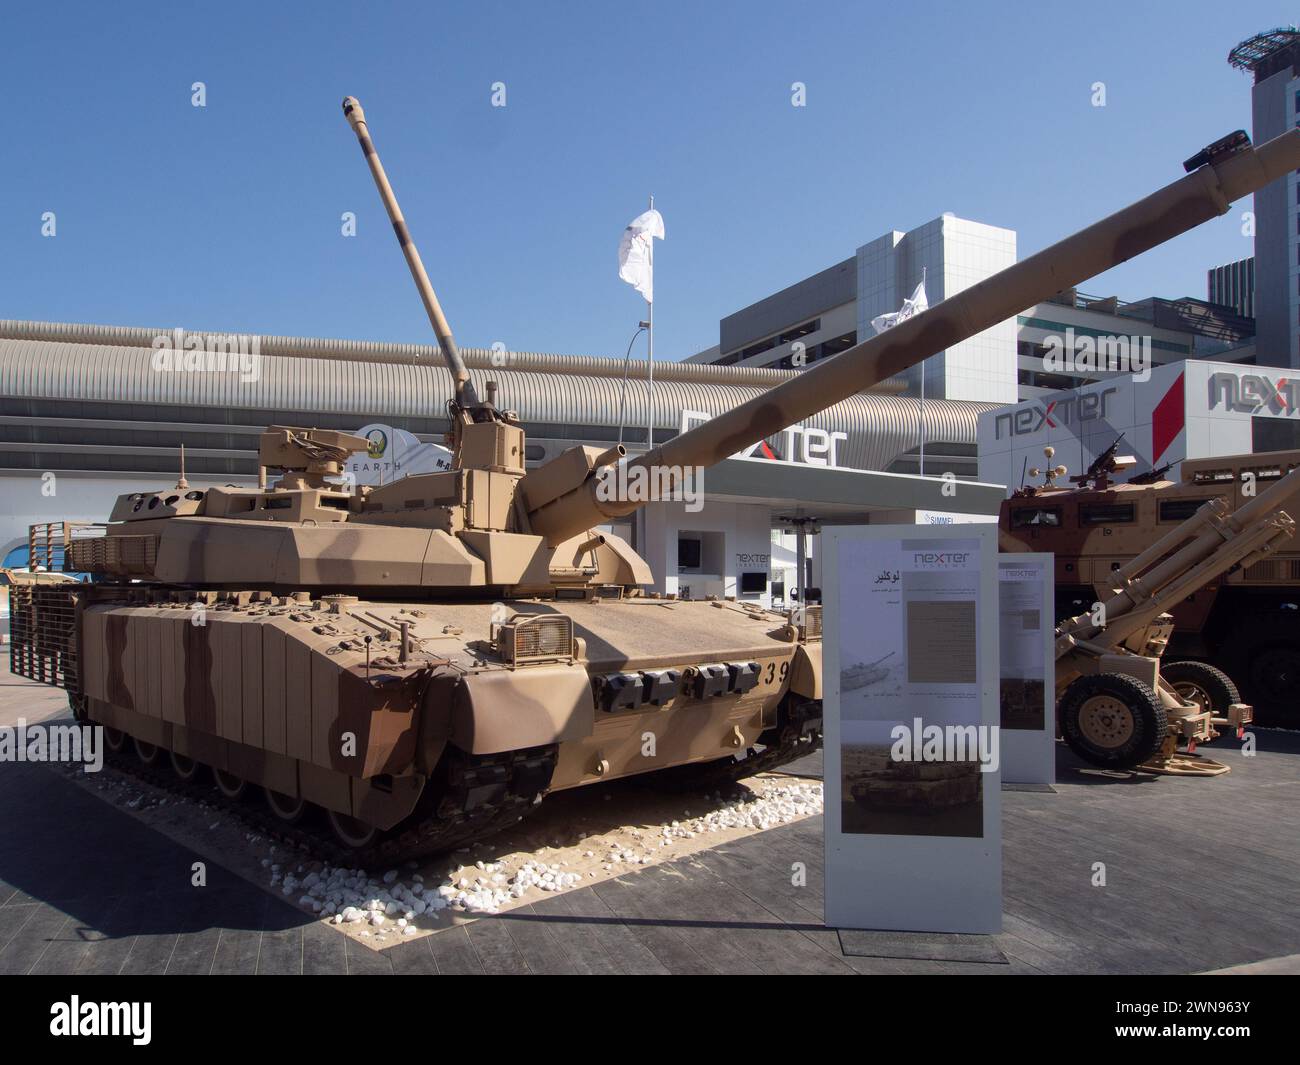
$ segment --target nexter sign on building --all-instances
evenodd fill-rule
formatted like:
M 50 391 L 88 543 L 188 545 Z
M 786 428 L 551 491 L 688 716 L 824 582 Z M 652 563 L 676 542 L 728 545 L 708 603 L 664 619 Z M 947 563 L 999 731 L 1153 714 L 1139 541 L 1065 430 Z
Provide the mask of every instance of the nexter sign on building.
M 1168 364 L 1151 370 L 1148 376 L 1117 376 L 1083 387 L 984 412 L 978 418 L 979 480 L 1016 487 L 1029 479 L 1027 469 L 1043 465 L 1043 447 L 1055 448 L 1054 463 L 1066 464 L 1071 475 L 1081 472 L 1122 433 L 1121 453 L 1137 457 L 1136 474 L 1170 463 L 1169 477 L 1177 477 L 1182 459 L 1300 448 L 1300 376 L 1281 368 L 1195 360 Z

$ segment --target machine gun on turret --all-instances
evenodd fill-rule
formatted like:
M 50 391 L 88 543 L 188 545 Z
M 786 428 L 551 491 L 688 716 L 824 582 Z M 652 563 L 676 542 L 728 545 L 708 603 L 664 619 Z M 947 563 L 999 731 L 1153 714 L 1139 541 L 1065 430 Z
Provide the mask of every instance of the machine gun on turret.
M 1166 475 L 1172 467 L 1173 463 L 1169 462 L 1145 472 L 1130 477 L 1126 483 L 1137 485 L 1155 484 L 1165 479 Z
M 1083 473 L 1070 478 L 1071 482 L 1083 488 L 1092 488 L 1099 491 L 1107 488 L 1110 483 L 1110 475 L 1133 465 L 1135 460 L 1130 457 L 1121 457 L 1117 456 L 1118 448 L 1125 434 L 1121 432 L 1113 443 L 1098 455 Z

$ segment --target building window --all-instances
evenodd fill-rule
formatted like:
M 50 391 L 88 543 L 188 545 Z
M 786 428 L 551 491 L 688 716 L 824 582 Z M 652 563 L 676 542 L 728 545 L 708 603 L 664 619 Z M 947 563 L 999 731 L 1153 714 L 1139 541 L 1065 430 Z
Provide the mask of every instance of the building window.
M 821 327 L 820 319 L 814 319 L 781 334 L 773 336 L 744 348 L 737 357 L 741 360 L 746 360 L 778 346 L 787 343 L 816 331 Z
M 820 326 L 820 321 L 817 319 L 799 326 L 792 330 L 782 333 L 779 338 L 779 343 L 784 344 L 791 343 L 816 331 Z
M 854 346 L 856 342 L 856 332 L 851 332 L 806 349 L 801 365 L 806 365 L 824 358 L 830 357 Z M 773 364 L 776 368 L 789 369 L 795 368 L 793 352 Z

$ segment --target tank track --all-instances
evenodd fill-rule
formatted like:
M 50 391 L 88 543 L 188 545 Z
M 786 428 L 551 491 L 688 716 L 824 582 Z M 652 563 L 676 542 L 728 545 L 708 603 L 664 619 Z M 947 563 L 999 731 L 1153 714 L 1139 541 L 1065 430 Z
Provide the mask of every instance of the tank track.
M 277 818 L 255 796 L 234 802 L 222 796 L 203 769 L 195 779 L 184 782 L 173 773 L 164 750 L 154 764 L 147 765 L 134 756 L 129 740 L 121 752 L 106 752 L 106 762 L 122 773 L 174 795 L 211 803 L 235 816 L 245 827 L 292 850 L 300 850 L 336 866 L 373 869 L 439 853 L 486 838 L 517 823 L 539 805 L 548 788 L 559 752 L 554 745 L 498 754 L 472 756 L 450 747 L 405 823 L 381 835 L 365 848 L 349 848 L 334 838 L 319 811 L 314 810 L 301 822 L 292 825 Z M 782 706 L 780 724 L 759 737 L 763 750 L 749 749 L 744 757 L 673 767 L 644 775 L 647 783 L 674 792 L 733 786 L 744 778 L 772 770 L 815 752 L 822 746 L 821 704 L 801 699 Z M 74 705 L 74 716 L 86 721 Z
M 203 769 L 191 782 L 176 777 L 163 750 L 154 765 L 145 765 L 133 754 L 129 741 L 121 752 L 107 752 L 107 763 L 128 776 L 174 795 L 212 803 L 235 816 L 244 826 L 292 850 L 301 850 L 332 865 L 369 870 L 443 852 L 490 836 L 518 822 L 540 803 L 554 770 L 557 748 L 550 746 L 492 755 L 469 756 L 452 750 L 427 785 L 412 815 L 400 826 L 381 835 L 365 848 L 349 848 L 334 838 L 319 811 L 314 810 L 302 821 L 291 825 L 275 817 L 255 796 L 235 802 L 221 795 Z
M 764 749 L 749 748 L 743 758 L 734 757 L 722 760 L 673 767 L 647 775 L 647 781 L 665 790 L 682 791 L 733 786 L 744 778 L 771 771 L 811 754 L 822 747 L 822 712 L 820 702 L 802 699 L 782 705 L 779 724 L 763 733 L 758 740 Z

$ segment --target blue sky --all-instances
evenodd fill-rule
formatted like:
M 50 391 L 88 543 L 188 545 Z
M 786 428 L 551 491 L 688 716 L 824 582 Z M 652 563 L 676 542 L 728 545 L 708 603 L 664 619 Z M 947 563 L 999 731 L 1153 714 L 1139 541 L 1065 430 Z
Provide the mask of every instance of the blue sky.
M 1022 256 L 1181 175 L 1181 161 L 1218 136 L 1250 124 L 1250 77 L 1225 63 L 1236 41 L 1297 18 L 1281 5 L 1248 2 L 1114 3 L 689 3 L 9 4 L 0 27 L 0 83 L 6 110 L 5 152 L 0 159 L 0 316 L 426 342 L 431 333 L 339 101 L 357 95 L 456 335 L 462 344 L 621 356 L 645 305 L 616 275 L 617 238 L 653 192 L 668 234 L 656 252 L 656 356 L 677 359 L 716 342 L 718 318 L 841 259 L 890 228 L 907 229 L 946 211 L 1018 231 Z M 1204 294 L 1206 267 L 1251 254 L 1237 211 L 1084 286 L 1127 299 Z M 340 236 L 341 212 L 357 213 L 358 236 Z M 192 82 L 207 84 L 207 107 L 191 107 Z M 490 107 L 491 84 L 505 82 L 507 107 Z M 792 82 L 807 84 L 807 107 L 791 107 Z M 44 211 L 57 213 L 57 237 L 40 236 Z M 1090 103 L 1095 81 L 1106 83 L 1106 107 Z

